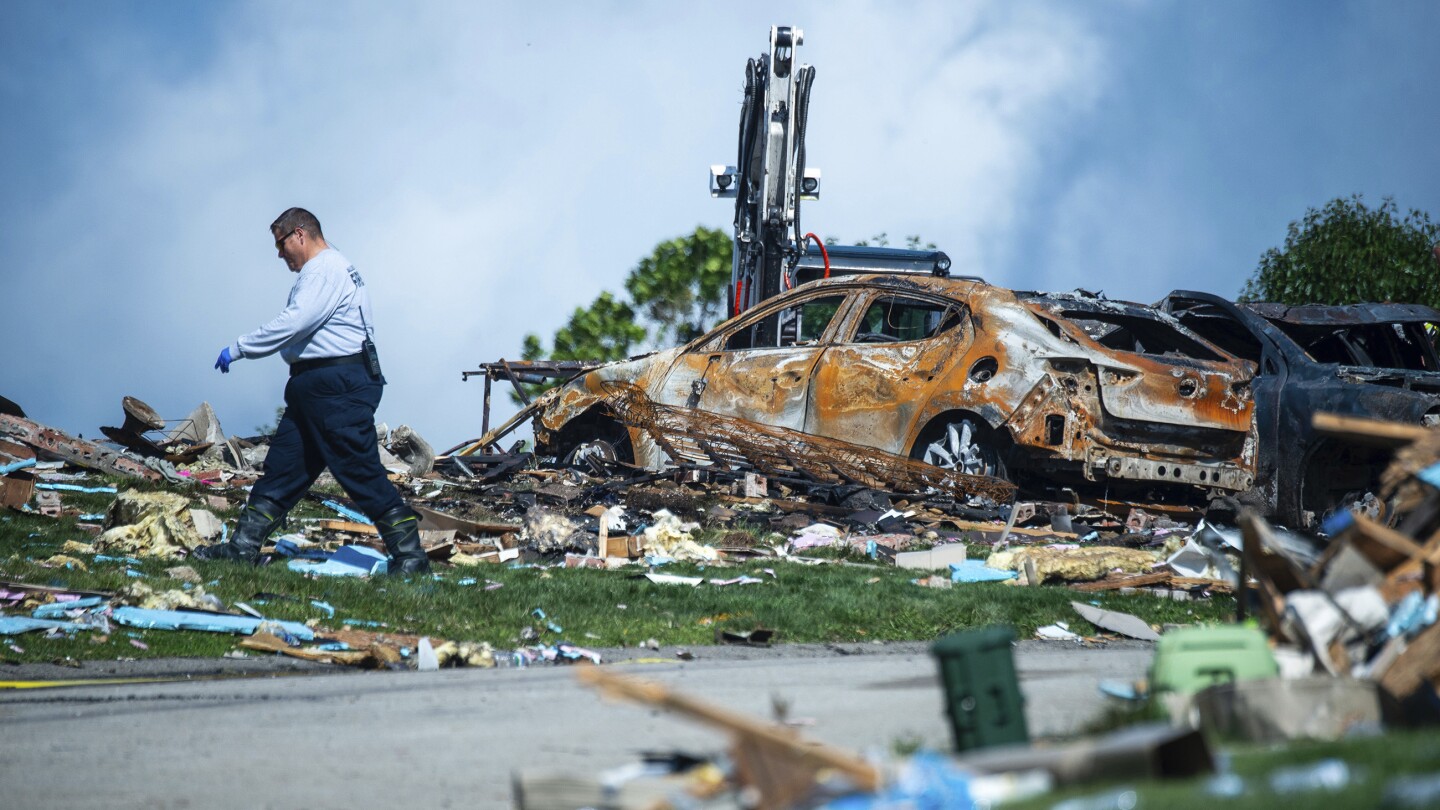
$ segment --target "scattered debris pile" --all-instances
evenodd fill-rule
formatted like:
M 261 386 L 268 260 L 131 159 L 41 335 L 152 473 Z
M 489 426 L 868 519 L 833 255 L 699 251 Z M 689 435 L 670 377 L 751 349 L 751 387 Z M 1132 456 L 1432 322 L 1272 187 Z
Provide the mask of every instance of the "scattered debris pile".
M 916 571 L 916 585 L 945 588 L 961 582 L 996 580 L 1017 584 L 1066 583 L 1085 588 L 1151 588 L 1177 599 L 1229 590 L 1219 574 L 1164 564 L 1168 548 L 1189 541 L 1197 514 L 1187 509 L 1104 503 L 1005 503 L 1015 489 L 1004 481 L 935 468 L 920 462 L 738 420 L 694 415 L 656 405 L 621 387 L 615 394 L 618 410 L 660 442 L 688 441 L 709 455 L 704 463 L 682 460 L 660 474 L 605 458 L 590 458 L 580 468 L 543 469 L 526 453 L 437 454 L 412 429 L 377 426 L 386 467 L 422 520 L 422 544 L 434 563 L 453 566 L 514 565 L 644 569 L 655 583 L 721 587 L 759 583 L 755 576 L 673 576 L 655 569 L 676 562 L 695 562 L 712 569 L 754 559 L 895 566 Z M 228 437 L 206 403 L 171 427 L 141 400 L 125 398 L 126 425 L 107 432 L 127 438 L 128 447 L 93 444 L 12 415 L 0 428 L 0 499 L 11 508 L 77 519 L 94 540 L 70 542 L 45 565 L 86 567 L 89 559 L 183 558 L 199 544 L 224 540 L 233 528 L 215 515 L 233 512 L 262 468 L 266 439 Z M 387 565 L 380 537 L 366 517 L 322 485 L 309 496 L 334 516 L 290 521 L 264 548 L 265 558 L 310 576 L 368 576 Z M 370 652 L 375 640 L 351 638 L 342 650 L 330 634 L 319 640 L 270 632 L 296 657 L 371 665 L 393 663 L 396 656 Z M 166 599 L 135 591 L 112 597 L 72 617 L 78 627 L 113 608 L 228 611 L 202 594 Z M 593 659 L 581 648 L 536 645 L 499 658 L 511 662 Z M 441 663 L 494 661 L 494 653 L 436 640 L 433 649 Z M 64 503 L 67 490 L 115 495 L 104 514 L 82 514 Z M 166 489 L 88 486 L 86 470 L 164 485 Z M 237 603 L 228 614 L 260 623 L 266 616 Z M 419 649 L 417 639 L 383 634 L 398 648 Z M 766 644 L 777 637 L 773 629 L 759 628 Z M 989 560 L 968 559 L 973 548 Z M 264 638 L 246 644 L 277 645 Z
M 1217 765 L 1204 737 L 1194 730 L 1151 724 L 1065 745 L 1033 748 L 1024 742 L 969 752 L 957 758 L 927 751 L 904 757 L 867 757 L 805 737 L 788 725 L 738 713 L 652 682 L 584 666 L 576 671 L 577 679 L 607 695 L 676 713 L 726 734 L 730 743 L 725 756 L 648 755 L 643 766 L 624 767 L 592 777 L 530 769 L 517 772 L 513 780 L 514 805 L 522 810 L 550 807 L 721 807 L 748 806 L 766 808 L 844 807 L 972 808 L 1035 797 L 1057 788 L 1139 777 L 1187 778 L 1212 772 Z M 1094 803 L 1091 807 L 1133 807 L 1130 803 Z
M 1440 543 L 1440 430 L 1365 420 L 1320 417 L 1316 425 L 1352 437 L 1404 442 L 1383 476 L 1383 487 L 1377 496 L 1331 516 L 1323 526 L 1329 541 L 1284 533 L 1255 515 L 1242 515 L 1244 559 L 1240 581 L 1246 585 L 1239 603 L 1242 612 L 1253 606 L 1273 642 L 1282 673 L 1296 678 L 1357 679 L 1371 696 L 1366 718 L 1405 725 L 1440 720 Z

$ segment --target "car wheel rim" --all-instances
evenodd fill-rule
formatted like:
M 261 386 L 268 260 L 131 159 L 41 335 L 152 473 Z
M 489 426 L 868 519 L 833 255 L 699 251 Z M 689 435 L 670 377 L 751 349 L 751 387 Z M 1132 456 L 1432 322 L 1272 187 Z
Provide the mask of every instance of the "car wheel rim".
M 941 436 L 926 446 L 923 456 L 923 461 L 934 466 L 975 475 L 1003 475 L 998 456 L 994 449 L 977 440 L 979 432 L 971 420 L 966 419 L 956 423 L 947 424 Z
M 607 461 L 617 460 L 617 455 L 613 446 L 607 441 L 598 439 L 579 444 L 570 453 L 565 463 L 569 466 L 586 467 L 591 458 Z

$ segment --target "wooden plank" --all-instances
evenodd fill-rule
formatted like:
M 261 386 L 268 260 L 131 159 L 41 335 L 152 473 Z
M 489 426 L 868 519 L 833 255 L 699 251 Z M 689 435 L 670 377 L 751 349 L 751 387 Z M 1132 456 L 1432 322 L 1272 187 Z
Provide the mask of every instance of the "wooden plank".
M 337 519 L 325 519 L 318 521 L 317 525 L 323 530 L 378 536 L 378 529 L 373 525 Z
M 801 502 L 775 498 L 746 497 L 721 494 L 719 500 L 725 503 L 756 504 L 767 503 L 782 512 L 802 512 L 832 516 L 848 516 L 857 510 L 825 504 Z
M 1156 572 L 1123 576 L 1113 576 L 1090 582 L 1071 584 L 1070 589 L 1082 592 L 1098 592 L 1116 590 L 1129 587 L 1144 587 L 1163 584 L 1168 584 L 1174 579 L 1174 575 L 1167 571 Z
M 1411 443 L 1427 434 L 1430 429 L 1420 426 L 1403 423 L 1327 413 L 1315 413 L 1312 418 L 1312 424 L 1319 431 L 1328 435 L 1355 440 L 1399 446 Z
M 1402 701 L 1416 693 L 1423 686 L 1429 686 L 1429 682 L 1440 670 L 1440 622 L 1430 626 L 1409 643 L 1405 649 L 1379 678 L 1379 685 L 1397 699 Z
M 1239 518 L 1243 539 L 1242 552 L 1248 576 L 1253 578 L 1264 622 L 1275 637 L 1288 638 L 1284 633 L 1282 619 L 1284 599 L 1259 562 L 1264 544 L 1261 533 L 1269 528 L 1265 521 L 1253 513 L 1246 511 Z M 1245 592 L 1243 588 L 1239 598 L 1245 599 Z
M 7 476 L 0 476 L 0 507 L 18 510 L 30 501 L 34 493 L 34 482 L 33 475 L 21 471 L 13 473 Z
M 84 590 L 62 586 L 52 586 L 16 581 L 0 580 L 0 588 L 19 591 L 20 590 L 42 593 L 57 594 L 73 594 L 81 596 L 98 596 L 110 599 L 116 596 L 115 592 Z
M 1388 572 L 1408 560 L 1422 558 L 1422 546 L 1409 537 L 1361 514 L 1353 515 L 1355 525 L 1349 536 L 1352 546 L 1382 571 Z
M 1195 588 L 1200 588 L 1219 593 L 1230 593 L 1234 591 L 1234 586 L 1226 580 L 1173 576 L 1169 582 L 1173 587 L 1182 589 Z
M 417 504 L 410 505 L 422 518 L 421 529 L 454 530 L 471 535 L 479 535 L 502 534 L 521 531 L 522 526 L 515 524 L 470 520 L 449 514 Z
M 1057 531 L 1049 528 L 1034 528 L 1013 526 L 1009 528 L 1008 534 L 1039 538 L 1057 538 L 1061 541 L 1073 541 L 1078 537 L 1078 533 Z M 948 524 L 962 531 L 975 531 L 999 534 L 1006 532 L 1006 526 L 1001 524 L 977 522 L 953 518 L 942 518 L 939 522 Z
M 1420 562 L 1412 559 L 1392 569 L 1378 587 L 1381 596 L 1387 605 L 1394 605 L 1410 593 L 1421 590 L 1422 566 Z
M 761 807 L 786 807 L 790 803 L 783 800 L 794 782 L 781 775 L 786 770 L 802 770 L 812 774 L 819 768 L 832 768 L 844 774 L 861 790 L 872 792 L 880 787 L 881 777 L 877 768 L 859 757 L 837 748 L 807 740 L 787 727 L 764 722 L 672 691 L 663 685 L 631 677 L 611 673 L 598 666 L 581 666 L 576 669 L 577 680 L 600 689 L 605 694 L 680 712 L 704 723 L 734 734 L 734 749 L 749 774 L 752 767 L 763 766 L 766 771 L 774 772 L 774 779 L 753 785 L 761 790 Z M 779 795 L 766 793 L 766 789 L 787 791 Z

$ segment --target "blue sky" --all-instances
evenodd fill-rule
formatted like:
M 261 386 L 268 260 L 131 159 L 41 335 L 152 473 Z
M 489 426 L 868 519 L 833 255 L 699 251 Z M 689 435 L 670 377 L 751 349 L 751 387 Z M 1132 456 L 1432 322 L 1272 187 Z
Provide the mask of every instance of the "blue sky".
M 824 199 L 804 208 L 806 229 L 842 240 L 919 234 L 952 254 L 957 270 L 1017 288 L 1102 290 L 1112 297 L 1151 302 L 1177 286 L 1236 295 L 1264 250 L 1283 241 L 1287 224 L 1335 196 L 1357 194 L 1440 215 L 1440 5 L 1432 2 L 1110 2 L 540 3 L 492 7 L 471 3 L 8 2 L 0 5 L 0 267 L 9 347 L 0 361 L 0 390 L 37 420 L 90 437 L 121 418 L 120 398 L 135 395 L 176 420 L 209 400 L 229 432 L 244 435 L 271 419 L 286 377 L 281 360 L 243 361 L 224 377 L 210 369 L 219 348 L 279 312 L 293 278 L 272 250 L 266 225 L 290 204 L 311 208 L 372 287 L 388 387 L 378 417 L 393 426 L 408 423 L 442 449 L 479 434 L 481 387 L 459 373 L 501 356 L 515 357 L 526 331 L 548 336 L 573 308 L 612 288 L 656 243 L 704 225 L 729 229 L 729 207 L 706 194 L 707 165 L 732 161 L 744 62 L 764 49 L 770 24 L 794 24 L 806 32 L 798 58 L 817 67 L 807 154 L 825 175 Z

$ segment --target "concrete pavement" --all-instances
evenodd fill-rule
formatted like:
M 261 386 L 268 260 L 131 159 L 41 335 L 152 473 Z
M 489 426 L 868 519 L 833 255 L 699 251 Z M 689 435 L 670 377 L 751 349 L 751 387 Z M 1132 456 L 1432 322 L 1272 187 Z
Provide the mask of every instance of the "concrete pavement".
M 634 761 L 639 750 L 720 751 L 726 739 L 711 729 L 634 704 L 609 704 L 576 683 L 568 667 L 291 676 L 0 692 L 0 780 L 7 807 L 350 807 L 393 805 L 500 808 L 510 806 L 509 774 L 516 769 L 550 769 L 589 774 Z M 716 661 L 700 648 L 696 662 L 616 663 L 617 670 L 653 679 L 733 710 L 770 718 L 776 702 L 786 704 L 789 718 L 812 722 L 802 733 L 851 750 L 886 749 L 903 740 L 945 749 L 950 743 L 935 663 L 923 644 L 853 654 L 797 658 L 780 651 Z M 1153 648 L 1137 643 L 1088 650 L 1068 644 L 1021 643 L 1016 654 L 1032 737 L 1072 734 L 1102 710 L 1099 679 L 1142 677 Z

